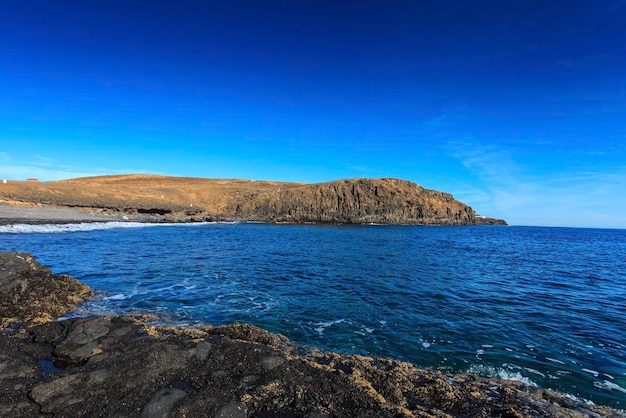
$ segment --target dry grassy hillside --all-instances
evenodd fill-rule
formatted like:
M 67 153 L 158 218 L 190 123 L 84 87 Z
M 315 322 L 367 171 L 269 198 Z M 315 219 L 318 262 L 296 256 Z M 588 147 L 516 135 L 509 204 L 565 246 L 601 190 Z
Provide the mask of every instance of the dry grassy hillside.
M 122 175 L 79 178 L 55 182 L 13 181 L 0 185 L 0 202 L 38 204 L 76 208 L 114 214 L 140 214 L 153 216 L 155 220 L 180 221 L 227 220 L 286 222 L 379 223 L 392 224 L 438 224 L 449 225 L 504 224 L 503 221 L 477 217 L 473 209 L 455 199 L 449 194 L 427 189 L 407 181 L 395 179 L 355 179 L 316 184 L 310 184 L 230 179 L 211 179 L 146 175 Z

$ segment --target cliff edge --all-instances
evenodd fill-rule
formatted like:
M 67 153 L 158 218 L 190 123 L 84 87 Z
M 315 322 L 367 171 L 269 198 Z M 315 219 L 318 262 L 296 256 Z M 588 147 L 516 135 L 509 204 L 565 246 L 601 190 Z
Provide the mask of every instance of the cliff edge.
M 287 188 L 283 190 L 275 190 L 246 199 L 233 208 L 236 215 L 251 219 L 257 218 L 266 221 L 337 223 L 364 224 L 369 223 L 392 224 L 451 225 L 507 224 L 503 221 L 477 216 L 472 208 L 459 201 L 455 200 L 451 194 L 427 189 L 408 181 L 390 178 L 380 179 L 357 179 L 345 180 Z

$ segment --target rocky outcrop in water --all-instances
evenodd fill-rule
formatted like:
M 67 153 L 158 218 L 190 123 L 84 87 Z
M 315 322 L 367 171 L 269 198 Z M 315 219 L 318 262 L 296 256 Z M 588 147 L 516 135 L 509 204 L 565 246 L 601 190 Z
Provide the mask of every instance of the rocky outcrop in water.
M 51 321 L 76 309 L 76 304 L 93 296 L 93 292 L 89 287 L 66 275 L 53 275 L 50 270 L 38 264 L 31 255 L 24 253 L 0 253 L 0 322 L 4 327 L 18 323 L 42 323 Z
M 49 282 L 69 283 L 67 276 L 54 275 L 26 254 L 0 253 L 0 300 L 2 304 L 2 325 L 0 332 L 0 417 L 61 417 L 88 416 L 121 417 L 438 417 L 465 416 L 550 417 L 625 417 L 623 413 L 604 407 L 581 404 L 554 393 L 512 382 L 483 378 L 468 374 L 452 375 L 421 369 L 395 360 L 334 353 L 297 345 L 283 337 L 246 324 L 191 329 L 150 325 L 157 318 L 145 316 L 121 316 L 78 318 L 44 322 L 32 318 L 50 318 L 68 309 L 68 304 L 88 296 L 90 292 L 76 282 L 66 285 L 50 285 Z M 15 296 L 27 294 L 30 302 L 22 306 L 14 302 Z M 38 296 L 47 303 L 37 304 Z
M 388 178 L 378 179 L 355 179 L 316 184 L 285 183 L 260 181 L 203 179 L 140 175 L 125 176 L 106 176 L 54 182 L 10 182 L 0 188 L 0 203 L 43 205 L 79 209 L 99 217 L 106 216 L 124 220 L 186 222 L 201 221 L 239 221 L 341 223 L 417 224 L 422 225 L 506 225 L 505 221 L 478 216 L 472 208 L 454 199 L 450 194 L 427 189 L 408 181 Z

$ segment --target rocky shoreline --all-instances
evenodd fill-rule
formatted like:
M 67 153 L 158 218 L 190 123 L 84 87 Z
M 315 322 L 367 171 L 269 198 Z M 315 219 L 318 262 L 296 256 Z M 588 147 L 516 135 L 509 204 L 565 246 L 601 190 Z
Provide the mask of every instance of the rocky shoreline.
M 66 224 L 81 223 L 110 222 L 139 222 L 146 223 L 163 221 L 153 216 L 143 215 L 128 216 L 120 213 L 108 213 L 88 211 L 84 211 L 76 209 L 43 205 L 31 205 L 29 206 L 0 203 L 0 226 L 5 225 L 27 224 L 32 225 Z
M 108 316 L 56 320 L 93 295 L 92 289 L 68 276 L 53 274 L 26 253 L 0 253 L 0 417 L 65 417 L 88 416 L 121 417 L 444 417 L 452 416 L 563 417 L 626 417 L 624 413 L 605 407 L 582 404 L 555 393 L 514 382 L 483 378 L 469 374 L 452 375 L 418 368 L 395 360 L 333 353 L 295 344 L 286 338 L 246 324 L 197 328 L 158 327 L 151 325 L 156 318 L 145 316 Z

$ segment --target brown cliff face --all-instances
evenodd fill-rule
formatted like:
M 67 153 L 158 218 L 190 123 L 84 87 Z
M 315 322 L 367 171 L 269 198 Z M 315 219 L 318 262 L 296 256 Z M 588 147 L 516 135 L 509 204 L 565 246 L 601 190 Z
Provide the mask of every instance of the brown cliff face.
M 139 175 L 82 178 L 56 182 L 10 182 L 0 188 L 0 202 L 14 203 L 29 203 L 78 208 L 94 212 L 144 217 L 137 220 L 178 221 L 231 220 L 246 221 L 284 222 L 409 224 L 418 225 L 471 225 L 488 224 L 507 225 L 504 221 L 477 216 L 472 208 L 454 199 L 450 194 L 427 189 L 408 181 L 390 178 L 374 179 L 354 179 L 315 184 L 219 179 L 208 179 Z
M 356 179 L 309 185 L 272 191 L 237 204 L 234 211 L 238 216 L 251 217 L 258 216 L 261 220 L 296 222 L 344 223 L 416 224 L 431 225 L 473 225 L 489 223 L 485 218 L 477 217 L 472 208 L 454 199 L 450 194 L 422 188 L 418 185 L 404 180 L 384 178 L 385 179 Z

